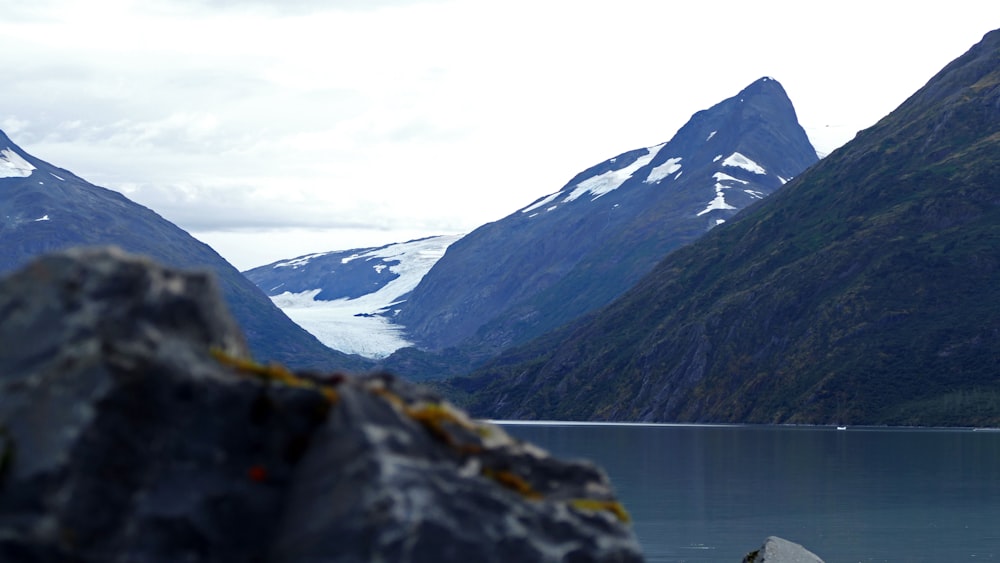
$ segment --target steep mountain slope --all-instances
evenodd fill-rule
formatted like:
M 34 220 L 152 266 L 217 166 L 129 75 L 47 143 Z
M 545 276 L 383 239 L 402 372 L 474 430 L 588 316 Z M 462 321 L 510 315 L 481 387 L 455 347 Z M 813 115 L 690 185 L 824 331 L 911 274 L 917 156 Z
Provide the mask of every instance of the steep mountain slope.
M 403 335 L 402 327 L 391 323 L 399 305 L 444 253 L 446 248 L 460 237 L 456 235 L 431 237 L 374 248 L 366 248 L 307 255 L 254 268 L 243 273 L 268 295 L 289 317 L 334 349 L 371 358 L 380 358 L 411 344 Z
M 509 353 L 472 378 L 454 381 L 455 387 L 472 395 L 474 412 L 490 417 L 678 421 L 1000 425 L 1000 182 L 1000 31 L 995 31 L 940 72 L 896 110 L 762 203 L 664 260 L 632 290 L 604 310 Z
M 577 175 L 565 187 L 498 221 L 483 226 L 453 244 L 418 285 L 396 319 L 419 348 L 434 351 L 459 346 L 479 357 L 490 357 L 498 351 L 524 341 L 608 302 L 634 284 L 670 251 L 693 240 L 749 204 L 766 196 L 818 159 L 780 83 L 764 77 L 731 98 L 696 114 L 668 143 L 623 153 Z
M 0 273 L 10 272 L 39 254 L 71 246 L 115 244 L 128 251 L 148 255 L 168 265 L 185 268 L 209 268 L 217 274 L 221 288 L 233 314 L 241 324 L 255 357 L 261 360 L 274 360 L 293 366 L 332 369 L 363 369 L 367 364 L 361 359 L 336 352 L 324 346 L 310 334 L 290 321 L 265 295 L 209 247 L 150 210 L 131 201 L 120 194 L 91 184 L 69 172 L 29 155 L 0 131 Z

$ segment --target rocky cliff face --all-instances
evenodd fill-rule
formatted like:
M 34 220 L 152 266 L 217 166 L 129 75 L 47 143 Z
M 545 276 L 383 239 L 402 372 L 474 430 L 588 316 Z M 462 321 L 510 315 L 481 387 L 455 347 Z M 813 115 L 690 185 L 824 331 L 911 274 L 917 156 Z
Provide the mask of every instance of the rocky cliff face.
M 250 362 L 243 336 L 221 301 L 212 276 L 166 269 L 144 259 L 107 249 L 78 249 L 44 257 L 0 282 L 0 560 L 37 562 L 160 561 L 640 561 L 640 550 L 604 473 L 588 463 L 558 461 L 532 445 L 515 441 L 497 427 L 474 421 L 432 394 L 387 376 L 310 375 Z

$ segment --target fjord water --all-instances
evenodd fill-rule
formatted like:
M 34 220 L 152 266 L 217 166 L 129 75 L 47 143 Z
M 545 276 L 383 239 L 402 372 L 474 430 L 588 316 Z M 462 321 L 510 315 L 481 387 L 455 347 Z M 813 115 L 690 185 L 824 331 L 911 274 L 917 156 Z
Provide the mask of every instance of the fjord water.
M 1000 432 L 965 429 L 910 429 L 759 426 L 532 424 L 502 424 L 510 434 L 535 443 L 562 457 L 592 459 L 606 470 L 633 520 L 634 528 L 649 562 L 738 562 L 768 536 L 776 535 L 803 545 L 828 562 L 921 562 L 1000 561 Z

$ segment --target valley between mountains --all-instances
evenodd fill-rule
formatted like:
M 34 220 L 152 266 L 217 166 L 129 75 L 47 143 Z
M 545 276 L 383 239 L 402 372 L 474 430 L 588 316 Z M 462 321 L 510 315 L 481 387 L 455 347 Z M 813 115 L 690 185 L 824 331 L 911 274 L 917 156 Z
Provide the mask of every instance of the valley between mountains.
M 293 257 L 240 273 L 210 248 L 148 209 L 29 154 L 0 132 L 0 272 L 9 272 L 37 255 L 69 246 L 114 244 L 174 266 L 212 269 L 256 359 L 323 371 L 386 370 L 433 386 L 478 416 L 490 418 L 629 421 L 978 426 L 1000 426 L 1000 90 L 1000 31 L 993 31 L 942 70 L 887 116 L 820 161 L 780 82 L 767 76 L 696 114 L 670 138 L 654 146 L 627 150 L 576 174 L 563 186 L 463 236 L 433 237 L 374 248 L 347 249 Z

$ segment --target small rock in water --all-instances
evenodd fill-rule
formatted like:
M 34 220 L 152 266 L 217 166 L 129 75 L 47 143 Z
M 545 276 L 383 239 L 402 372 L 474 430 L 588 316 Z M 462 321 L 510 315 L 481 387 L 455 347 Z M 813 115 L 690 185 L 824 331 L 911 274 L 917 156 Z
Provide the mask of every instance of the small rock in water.
M 823 560 L 799 544 L 774 536 L 767 538 L 761 548 L 746 555 L 742 563 L 823 563 Z

